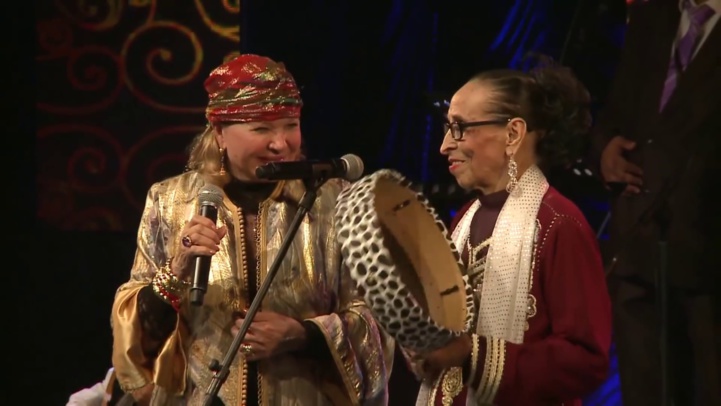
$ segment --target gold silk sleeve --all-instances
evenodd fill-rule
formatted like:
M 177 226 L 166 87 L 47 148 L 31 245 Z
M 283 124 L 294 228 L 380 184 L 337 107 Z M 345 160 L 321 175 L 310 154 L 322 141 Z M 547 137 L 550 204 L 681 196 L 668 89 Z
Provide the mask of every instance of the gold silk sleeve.
M 317 325 L 324 336 L 339 375 L 342 379 L 348 399 L 343 403 L 355 405 L 387 405 L 388 390 L 387 386 L 393 363 L 394 351 L 394 342 L 377 323 L 366 304 L 357 294 L 348 269 L 343 265 L 339 245 L 334 237 L 326 255 L 326 267 L 333 272 L 328 275 L 329 286 L 334 286 L 338 300 L 333 313 L 312 318 L 308 320 Z M 334 236 L 337 228 L 333 219 L 330 232 Z
M 338 371 L 341 376 L 352 405 L 374 405 L 386 404 L 388 395 L 387 384 L 392 369 L 394 342 L 378 325 L 364 302 L 353 295 L 349 286 L 349 272 L 342 272 L 340 284 L 341 302 L 337 312 L 327 315 L 319 316 L 309 320 L 319 327 L 325 338 Z
M 176 327 L 165 342 L 161 344 L 157 357 L 150 359 L 145 343 L 147 339 L 143 334 L 139 312 L 138 294 L 142 288 L 148 285 L 157 271 L 169 256 L 166 247 L 166 229 L 159 209 L 158 196 L 158 185 L 154 185 L 148 193 L 137 236 L 137 247 L 129 281 L 119 287 L 114 298 L 111 314 L 111 324 L 113 336 L 112 362 L 119 385 L 125 392 L 131 392 L 152 383 L 168 394 L 179 395 L 185 391 L 186 359 L 182 346 L 183 338 L 187 336 L 181 317 L 177 317 Z

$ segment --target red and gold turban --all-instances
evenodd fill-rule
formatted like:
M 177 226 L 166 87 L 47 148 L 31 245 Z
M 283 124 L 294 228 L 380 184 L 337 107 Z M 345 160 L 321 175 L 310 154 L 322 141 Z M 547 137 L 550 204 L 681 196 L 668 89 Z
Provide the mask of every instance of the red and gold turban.
M 243 54 L 213 70 L 205 82 L 205 88 L 209 97 L 209 102 L 206 111 L 206 117 L 211 124 L 230 122 L 243 123 L 248 122 L 271 121 L 283 118 L 299 118 L 302 102 L 299 91 L 291 74 L 287 71 L 282 63 L 278 63 L 266 57 L 250 54 Z

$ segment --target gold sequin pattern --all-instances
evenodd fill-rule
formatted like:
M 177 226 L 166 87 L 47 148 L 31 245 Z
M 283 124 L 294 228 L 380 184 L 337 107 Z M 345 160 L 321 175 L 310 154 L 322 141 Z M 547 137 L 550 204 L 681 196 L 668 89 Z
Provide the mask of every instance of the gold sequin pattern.
M 329 181 L 322 187 L 308 220 L 293 243 L 263 303 L 263 309 L 276 311 L 296 318 L 313 320 L 325 334 L 334 362 L 299 360 L 292 356 L 281 356 L 270 362 L 260 362 L 264 406 L 290 405 L 296 402 L 329 406 L 340 392 L 350 404 L 372 403 L 386 396 L 386 385 L 393 354 L 393 344 L 377 326 L 364 303 L 355 296 L 347 270 L 341 271 L 340 254 L 335 238 L 333 211 L 336 196 L 344 185 L 339 181 Z M 154 185 L 149 192 L 138 236 L 138 249 L 129 282 L 120 287 L 113 308 L 114 347 L 113 360 L 119 382 L 125 388 L 139 388 L 152 381 L 158 383 L 157 390 L 172 396 L 185 396 L 190 406 L 200 401 L 212 378 L 208 365 L 212 359 L 221 360 L 230 344 L 233 312 L 248 305 L 244 293 L 247 275 L 243 272 L 240 247 L 243 233 L 238 209 L 226 204 L 219 211 L 219 220 L 229 228 L 211 264 L 208 289 L 201 307 L 182 306 L 179 327 L 163 348 L 153 371 L 146 369 L 148 362 L 137 349 L 140 342 L 134 302 L 138 290 L 147 284 L 160 266 L 178 250 L 184 223 L 198 210 L 196 195 L 205 182 L 196 172 L 188 172 Z M 289 182 L 283 190 L 283 200 L 269 203 L 260 225 L 268 235 L 260 247 L 263 274 L 277 253 L 284 234 L 294 213 L 294 205 L 303 193 L 302 182 Z M 231 366 L 229 378 L 221 388 L 219 396 L 226 405 L 237 405 L 242 397 L 239 386 L 243 380 L 244 370 L 240 355 Z M 323 375 L 309 374 L 309 363 L 319 363 L 312 368 L 323 371 Z M 186 376 L 192 384 L 186 387 Z

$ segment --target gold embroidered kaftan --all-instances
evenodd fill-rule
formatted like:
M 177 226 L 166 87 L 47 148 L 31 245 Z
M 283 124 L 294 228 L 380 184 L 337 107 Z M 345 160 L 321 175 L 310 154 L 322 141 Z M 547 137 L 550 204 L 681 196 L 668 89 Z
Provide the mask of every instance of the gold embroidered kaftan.
M 258 364 L 259 377 L 247 377 L 247 367 L 241 355 L 236 356 L 228 378 L 221 388 L 219 396 L 226 406 L 242 405 L 246 379 L 259 379 L 259 403 L 264 406 L 309 405 L 374 405 L 387 403 L 387 381 L 392 364 L 392 342 L 375 322 L 365 304 L 353 294 L 348 272 L 342 266 L 333 217 L 336 198 L 344 185 L 338 181 L 330 181 L 323 186 L 313 208 L 302 224 L 261 308 L 315 323 L 325 337 L 333 359 L 311 359 L 299 353 L 287 353 Z M 231 331 L 233 313 L 248 308 L 247 266 L 242 249 L 245 231 L 242 210 L 226 199 L 218 214 L 218 222 L 227 226 L 228 231 L 211 263 L 208 289 L 202 307 L 193 307 L 186 300 L 179 313 L 176 329 L 162 346 L 156 359 L 147 359 L 141 348 L 142 332 L 138 315 L 138 292 L 151 281 L 154 274 L 178 250 L 183 226 L 198 211 L 197 196 L 205 181 L 194 171 L 154 184 L 149 191 L 138 235 L 138 246 L 129 281 L 118 289 L 112 311 L 112 323 L 114 335 L 113 364 L 123 390 L 130 391 L 154 382 L 156 386 L 151 404 L 159 406 L 200 404 L 213 375 L 207 367 L 212 359 L 221 360 L 232 340 Z M 256 238 L 259 267 L 259 283 L 263 280 L 295 213 L 295 204 L 304 192 L 302 182 L 288 182 L 279 199 L 261 203 L 257 222 L 259 231 Z

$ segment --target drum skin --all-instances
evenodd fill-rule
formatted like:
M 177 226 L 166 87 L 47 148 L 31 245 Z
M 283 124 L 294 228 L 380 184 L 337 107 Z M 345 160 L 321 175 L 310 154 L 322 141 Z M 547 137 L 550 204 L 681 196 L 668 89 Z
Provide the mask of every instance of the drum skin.
M 469 330 L 475 313 L 474 295 L 463 270 L 465 268 L 444 224 L 423 194 L 413 191 L 410 182 L 394 170 L 382 169 L 355 182 L 339 195 L 335 214 L 344 265 L 348 268 L 359 295 L 363 297 L 379 324 L 404 348 L 417 352 L 427 352 L 442 347 L 453 337 Z

